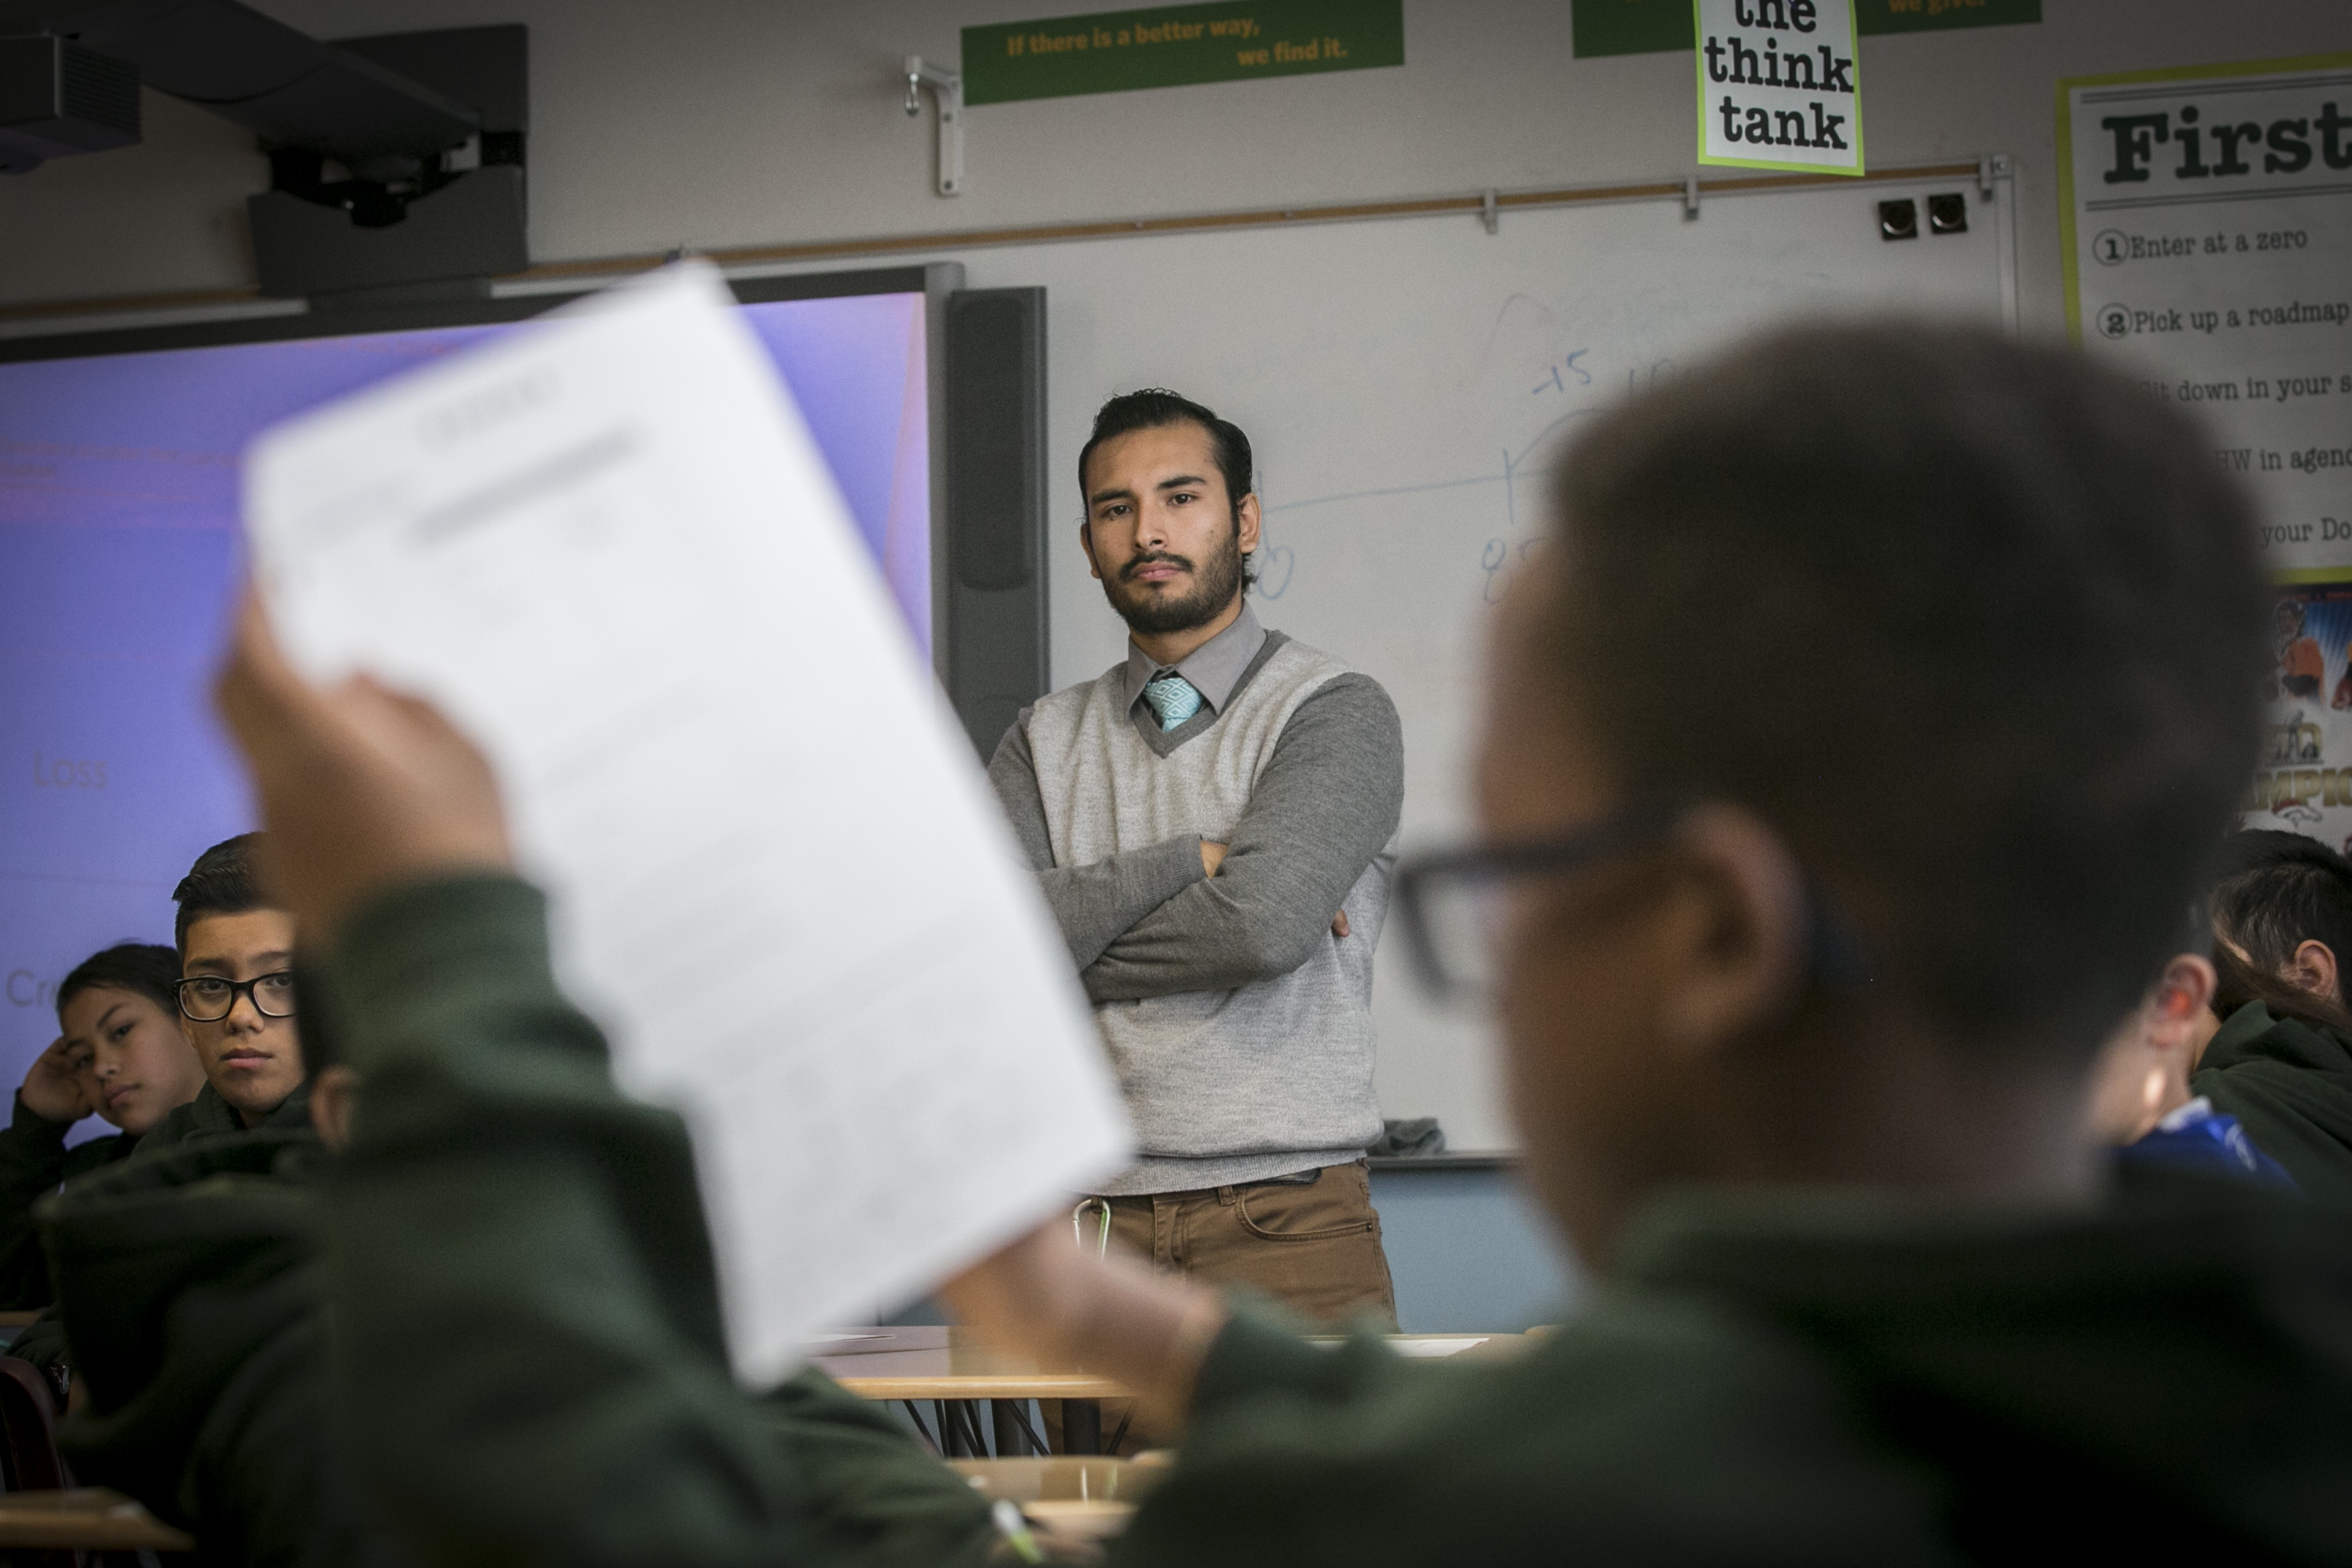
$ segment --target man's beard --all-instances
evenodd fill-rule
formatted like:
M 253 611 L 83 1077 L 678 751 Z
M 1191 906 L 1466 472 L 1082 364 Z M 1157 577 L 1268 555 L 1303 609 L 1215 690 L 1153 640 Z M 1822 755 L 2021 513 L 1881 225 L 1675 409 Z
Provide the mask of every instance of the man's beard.
M 1139 555 L 1125 564 L 1118 577 L 1104 579 L 1107 597 L 1133 632 L 1147 634 L 1166 634 L 1192 630 L 1212 621 L 1231 603 L 1242 582 L 1244 567 L 1236 522 L 1226 540 L 1197 570 L 1191 559 L 1164 551 Z M 1164 562 L 1195 570 L 1195 587 L 1190 593 L 1175 598 L 1150 597 L 1129 587 L 1130 574 L 1147 565 Z

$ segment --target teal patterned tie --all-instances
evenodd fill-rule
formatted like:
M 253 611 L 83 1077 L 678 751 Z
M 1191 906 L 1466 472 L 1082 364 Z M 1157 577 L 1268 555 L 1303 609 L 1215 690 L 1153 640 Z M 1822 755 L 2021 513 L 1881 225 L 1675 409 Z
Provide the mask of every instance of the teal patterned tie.
M 1200 710 L 1203 701 L 1202 694 L 1180 674 L 1171 670 L 1155 676 L 1143 689 L 1142 697 L 1158 717 L 1163 732 L 1171 731 L 1185 723 Z

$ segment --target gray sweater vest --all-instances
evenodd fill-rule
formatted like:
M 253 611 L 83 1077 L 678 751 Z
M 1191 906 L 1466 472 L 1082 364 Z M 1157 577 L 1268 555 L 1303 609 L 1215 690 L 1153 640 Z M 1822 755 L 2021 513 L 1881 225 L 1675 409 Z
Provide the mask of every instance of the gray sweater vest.
M 1343 904 L 1353 934 L 1346 941 L 1327 937 L 1297 969 L 1228 991 L 1188 993 L 1097 1005 L 1096 1017 L 1133 1116 L 1142 1159 L 1100 1190 L 1114 1196 L 1180 1190 L 1252 1181 L 1357 1158 L 1382 1129 L 1373 1087 L 1372 955 L 1388 905 L 1394 842 L 1357 880 Z M 1210 728 L 1162 758 L 1137 734 L 1128 713 L 1121 667 L 1036 703 L 1026 726 L 1055 863 L 1075 866 L 1187 834 L 1227 842 L 1290 716 L 1320 686 L 1347 671 L 1338 660 L 1295 642 L 1284 642 L 1233 697 Z

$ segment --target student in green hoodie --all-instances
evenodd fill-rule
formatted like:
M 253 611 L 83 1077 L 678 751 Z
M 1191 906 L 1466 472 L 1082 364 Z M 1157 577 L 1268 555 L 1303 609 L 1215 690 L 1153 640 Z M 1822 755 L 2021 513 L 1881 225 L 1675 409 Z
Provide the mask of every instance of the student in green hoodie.
M 203 1069 L 177 1026 L 178 957 L 173 947 L 124 942 L 96 953 L 69 972 L 56 991 L 60 1036 L 33 1064 L 16 1097 L 12 1121 L 0 1133 L 0 1311 L 38 1308 L 51 1301 L 48 1279 L 31 1218 L 31 1206 L 67 1180 L 126 1157 L 171 1111 L 194 1099 L 205 1084 Z M 120 1130 L 67 1147 L 66 1138 L 74 1125 L 93 1113 Z
M 1477 768 L 1478 843 L 1405 878 L 1401 913 L 1435 983 L 1492 998 L 1533 1192 L 1602 1281 L 1579 1314 L 1514 1364 L 1413 1362 L 1365 1337 L 1328 1350 L 1207 1289 L 1076 1251 L 1050 1224 L 951 1284 L 953 1304 L 993 1334 L 1118 1377 L 1184 1448 L 1112 1555 L 1129 1563 L 1958 1562 L 2136 1552 L 2317 1563 L 2352 1555 L 2352 1261 L 2340 1217 L 2245 1186 L 2155 1174 L 2110 1188 L 2083 1124 L 2091 1063 L 2158 964 L 2255 755 L 2265 590 L 2248 511 L 2183 417 L 2081 357 L 1952 327 L 1812 325 L 1769 338 L 1594 419 L 1558 485 L 1555 548 L 1524 579 L 1497 626 Z M 551 980 L 541 899 L 515 877 L 488 767 L 432 710 L 360 679 L 316 691 L 288 670 L 253 612 L 221 693 L 264 801 L 289 905 L 331 953 L 324 988 L 370 1087 L 331 1215 L 341 1369 L 369 1472 L 455 1555 L 740 1563 L 793 1562 L 808 1504 L 804 1479 L 756 1441 L 753 1406 L 726 1375 L 687 1147 L 675 1121 L 615 1093 L 601 1039 Z
M 275 1124 L 197 1138 L 90 1176 L 41 1206 L 41 1232 L 58 1281 L 58 1316 L 70 1344 L 79 1396 L 58 1437 L 80 1482 L 120 1489 L 195 1538 L 197 1561 L 245 1568 L 390 1568 L 454 1544 L 398 1529 L 354 1473 L 328 1368 L 323 1192 L 364 1095 L 358 1072 L 337 1058 L 335 1036 L 314 1017 L 303 1044 L 313 1071 L 307 1104 L 317 1131 Z M 855 1399 L 812 1369 L 777 1388 L 755 1412 L 761 1438 L 809 1482 L 808 1562 L 980 1568 L 995 1542 L 986 1510 L 966 1484 L 930 1459 L 877 1407 Z M 443 1342 L 409 1375 L 432 1379 L 467 1358 L 463 1321 L 437 1321 L 430 1331 Z
M 260 1129 L 306 1135 L 310 1133 L 309 1086 L 295 1015 L 293 915 L 264 896 L 255 865 L 259 835 L 248 832 L 205 850 L 175 889 L 175 942 L 181 977 L 173 983 L 177 1028 L 201 1067 L 205 1082 L 193 1099 L 170 1111 L 139 1139 L 138 1153 L 198 1146 Z M 68 1336 L 52 1311 L 17 1334 L 9 1353 L 40 1367 L 61 1390 L 70 1386 L 74 1367 Z
M 252 1132 L 307 1143 L 311 1135 L 305 1063 L 295 1016 L 293 915 L 264 896 L 255 863 L 259 834 L 247 833 L 205 849 L 175 888 L 175 970 L 171 991 L 175 1029 L 202 1071 L 201 1088 L 143 1131 L 134 1153 L 149 1156 L 221 1145 L 246 1145 Z M 197 1206 L 164 1201 L 158 1217 L 132 1226 L 142 1238 L 100 1271 L 110 1292 L 147 1267 L 156 1271 L 147 1287 L 124 1298 L 152 1304 L 202 1276 L 205 1260 L 227 1257 L 201 1234 L 173 1242 L 173 1226 L 196 1220 Z M 81 1372 L 75 1337 L 60 1301 L 16 1335 L 8 1353 L 42 1369 L 64 1403 Z M 133 1188 L 200 1181 L 211 1168 L 200 1158 L 121 1177 Z M 232 1164 L 247 1155 L 234 1151 L 224 1156 Z M 85 1302 L 99 1298 L 85 1287 Z
M 2352 955 L 2352 865 L 2330 847 L 2297 834 L 2258 830 L 2232 835 L 2224 847 L 2224 874 L 2210 898 L 2220 980 L 2214 1007 L 2223 1021 L 2197 1060 L 2190 1088 L 2242 1124 L 2252 1140 L 2283 1165 L 2305 1192 L 2337 1206 L 2352 1207 L 2352 1018 L 2344 1008 L 2342 954 Z
M 2352 1014 L 2332 1000 L 2255 967 L 2223 938 L 2214 954 L 2218 977 L 2213 1008 L 2221 1021 L 2199 1056 L 2189 1081 L 2191 1091 L 2241 1123 L 2248 1135 L 2283 1166 L 2302 1190 L 2338 1208 L 2352 1207 Z
M 58 1320 L 69 1350 L 76 1396 L 58 1438 L 79 1482 L 120 1490 L 195 1537 L 199 1562 L 282 1568 L 394 1562 L 340 1457 L 324 1368 L 325 1314 L 320 1311 L 318 1141 L 303 1130 L 278 1127 L 224 1134 L 156 1150 L 79 1180 L 40 1206 L 39 1221 L 58 1287 Z

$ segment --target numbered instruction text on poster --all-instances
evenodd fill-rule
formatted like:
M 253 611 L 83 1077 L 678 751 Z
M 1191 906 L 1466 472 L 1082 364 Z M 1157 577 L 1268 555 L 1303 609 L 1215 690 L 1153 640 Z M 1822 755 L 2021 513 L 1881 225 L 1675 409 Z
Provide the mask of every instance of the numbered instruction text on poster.
M 2061 89 L 2062 143 L 2071 160 L 2066 235 L 2071 322 L 2086 349 L 2122 359 L 2156 399 L 2193 406 L 2213 432 L 2216 462 L 2245 476 L 2262 507 L 2265 552 L 2273 569 L 2298 580 L 2352 577 L 2352 55 L 2335 58 L 2064 83 Z

